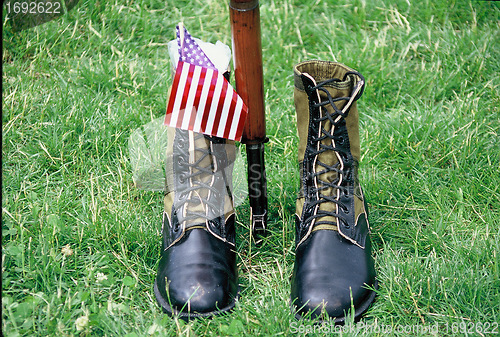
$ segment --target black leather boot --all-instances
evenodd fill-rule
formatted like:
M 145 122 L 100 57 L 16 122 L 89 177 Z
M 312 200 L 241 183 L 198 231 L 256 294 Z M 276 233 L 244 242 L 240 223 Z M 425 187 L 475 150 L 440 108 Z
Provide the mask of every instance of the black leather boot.
M 154 292 L 157 300 L 165 312 L 186 319 L 197 317 L 206 317 L 230 310 L 234 307 L 238 292 L 238 286 L 235 241 L 234 213 L 231 192 L 231 171 L 235 153 L 234 142 L 227 144 L 224 139 L 207 136 L 189 131 L 173 129 L 169 138 L 173 139 L 171 177 L 167 178 L 168 191 L 165 196 L 165 210 L 163 216 L 163 242 L 160 261 L 154 287 Z
M 299 158 L 301 185 L 296 214 L 296 254 L 292 279 L 291 300 L 298 318 L 308 313 L 314 318 L 325 313 L 339 324 L 343 324 L 352 304 L 355 310 L 355 319 L 359 319 L 374 300 L 375 292 L 369 289 L 377 286 L 370 242 L 366 203 L 358 179 L 358 165 L 360 157 L 358 114 L 356 100 L 360 98 L 364 87 L 364 79 L 358 72 L 338 63 L 319 61 L 309 61 L 297 64 L 294 70 L 295 89 L 294 94 L 299 136 Z

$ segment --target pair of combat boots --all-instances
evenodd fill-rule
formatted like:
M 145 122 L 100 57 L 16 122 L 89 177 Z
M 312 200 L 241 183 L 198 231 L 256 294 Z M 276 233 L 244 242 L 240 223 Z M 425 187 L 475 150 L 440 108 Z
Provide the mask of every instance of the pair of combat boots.
M 322 61 L 306 61 L 294 67 L 294 93 L 299 139 L 300 190 L 296 206 L 295 259 L 291 290 L 291 302 L 297 317 L 310 313 L 312 318 L 329 316 L 337 323 L 343 323 L 348 312 L 354 306 L 354 315 L 357 320 L 374 300 L 376 285 L 374 264 L 371 254 L 366 204 L 358 179 L 358 166 L 360 155 L 358 115 L 356 101 L 361 97 L 365 83 L 361 74 L 341 64 Z M 235 156 L 234 143 L 218 138 L 176 129 L 172 136 L 173 152 L 172 179 L 165 197 L 165 210 L 163 216 L 163 247 L 154 289 L 157 300 L 165 312 L 184 318 L 205 317 L 233 309 L 239 292 L 235 245 L 235 219 L 231 191 L 231 166 Z

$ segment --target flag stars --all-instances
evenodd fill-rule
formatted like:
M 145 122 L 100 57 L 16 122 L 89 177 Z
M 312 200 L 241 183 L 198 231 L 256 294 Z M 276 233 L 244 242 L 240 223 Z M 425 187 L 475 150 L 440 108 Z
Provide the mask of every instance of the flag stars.
M 181 41 L 180 32 L 179 27 L 177 27 L 177 40 L 179 48 L 180 54 L 180 61 L 186 62 L 204 67 L 215 69 L 215 67 L 208 57 L 204 53 L 202 49 L 192 37 L 184 27 L 183 41 Z

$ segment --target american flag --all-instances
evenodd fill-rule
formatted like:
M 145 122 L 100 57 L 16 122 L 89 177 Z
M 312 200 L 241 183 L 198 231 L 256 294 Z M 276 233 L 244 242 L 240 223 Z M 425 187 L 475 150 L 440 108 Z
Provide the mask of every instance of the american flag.
M 164 124 L 169 126 L 239 141 L 241 137 L 248 110 L 247 106 L 233 88 L 213 64 L 183 26 L 177 26 L 177 39 L 179 47 L 179 58 L 167 107 L 166 115 Z

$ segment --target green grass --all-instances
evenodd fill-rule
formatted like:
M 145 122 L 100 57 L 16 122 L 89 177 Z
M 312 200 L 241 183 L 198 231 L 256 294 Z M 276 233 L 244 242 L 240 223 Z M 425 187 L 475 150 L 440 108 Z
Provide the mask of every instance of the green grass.
M 294 249 L 293 212 L 298 183 L 292 65 L 308 59 L 336 60 L 360 71 L 367 79 L 366 91 L 359 102 L 362 153 L 361 180 L 369 201 L 373 246 L 380 286 L 377 300 L 357 327 L 343 335 L 386 335 L 372 327 L 422 325 L 439 327 L 438 335 L 463 335 L 463 327 L 476 336 L 476 328 L 500 323 L 500 8 L 497 2 L 479 1 L 261 1 L 267 128 L 270 139 L 266 149 L 271 234 L 262 247 L 254 247 L 249 240 L 247 204 L 238 207 L 238 248 L 241 297 L 234 311 L 226 316 L 186 323 L 162 314 L 153 296 L 153 285 L 160 248 L 161 193 L 137 190 L 133 185 L 127 145 L 130 132 L 164 114 L 171 73 L 166 43 L 174 38 L 174 26 L 182 20 L 193 35 L 213 43 L 218 39 L 230 45 L 229 15 L 226 1 L 81 1 L 76 8 L 62 18 L 23 32 L 13 32 L 4 17 L 3 37 L 2 124 L 2 329 L 5 336 L 61 336 L 84 335 L 112 336 L 293 335 L 300 329 L 289 310 L 288 301 Z M 75 322 L 81 315 L 90 318 L 84 330 L 77 332 Z M 302 322 L 302 331 L 313 331 L 313 322 Z M 74 254 L 62 254 L 68 244 Z

